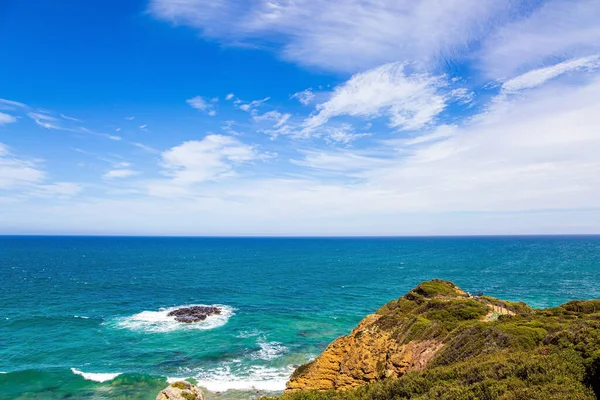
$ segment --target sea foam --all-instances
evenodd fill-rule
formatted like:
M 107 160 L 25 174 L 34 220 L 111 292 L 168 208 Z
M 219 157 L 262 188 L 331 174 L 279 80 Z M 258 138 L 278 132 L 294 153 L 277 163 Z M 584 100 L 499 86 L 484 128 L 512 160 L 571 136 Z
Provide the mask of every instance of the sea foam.
M 248 391 L 253 390 L 273 392 L 283 391 L 290 376 L 294 369 L 292 366 L 282 368 L 278 368 L 263 366 L 251 366 L 245 371 L 233 372 L 229 366 L 222 366 L 209 371 L 200 371 L 194 378 L 197 382 L 197 386 L 203 387 L 212 392 L 225 392 L 229 390 L 233 390 Z
M 256 343 L 260 346 L 260 350 L 252 354 L 250 358 L 255 359 L 269 361 L 277 358 L 288 352 L 288 348 L 282 344 L 278 342 L 267 342 L 261 340 Z
M 82 376 L 84 379 L 88 380 L 103 383 L 101 382 L 111 381 L 123 373 L 94 373 L 84 372 L 75 368 L 71 368 L 71 370 L 74 374 Z
M 209 307 L 217 307 L 221 310 L 221 314 L 210 315 L 203 321 L 189 324 L 177 322 L 174 316 L 168 316 L 168 313 L 174 310 L 185 307 L 200 306 L 206 307 L 206 305 L 186 305 L 182 306 L 167 308 L 163 308 L 156 311 L 144 311 L 129 317 L 121 318 L 117 320 L 117 326 L 131 330 L 151 332 L 156 333 L 187 329 L 209 330 L 220 327 L 226 324 L 229 319 L 234 313 L 234 309 L 228 306 L 220 305 L 213 305 Z

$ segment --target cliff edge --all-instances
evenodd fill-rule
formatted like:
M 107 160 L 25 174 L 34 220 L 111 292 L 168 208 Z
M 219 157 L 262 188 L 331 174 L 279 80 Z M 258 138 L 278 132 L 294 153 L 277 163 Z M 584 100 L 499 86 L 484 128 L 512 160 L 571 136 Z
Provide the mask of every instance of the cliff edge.
M 471 296 L 449 281 L 433 280 L 421 284 L 397 300 L 393 300 L 366 318 L 348 335 L 337 339 L 315 360 L 298 368 L 287 383 L 285 400 L 336 399 L 535 399 L 596 399 L 600 389 L 600 300 L 574 301 L 552 309 L 535 310 L 523 303 L 510 302 L 484 296 Z

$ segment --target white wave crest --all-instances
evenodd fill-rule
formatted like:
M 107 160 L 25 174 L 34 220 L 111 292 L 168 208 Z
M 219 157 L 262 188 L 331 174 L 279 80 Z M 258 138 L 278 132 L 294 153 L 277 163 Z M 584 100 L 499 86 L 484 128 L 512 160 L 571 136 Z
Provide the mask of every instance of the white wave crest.
M 287 382 L 294 368 L 290 366 L 283 368 L 278 368 L 262 366 L 251 366 L 246 371 L 234 373 L 229 366 L 224 366 L 208 371 L 201 371 L 194 378 L 197 382 L 197 386 L 203 387 L 212 392 L 225 392 L 229 390 L 252 391 L 256 390 L 260 391 L 275 392 L 279 392 L 284 390 Z
M 220 327 L 226 324 L 229 319 L 234 313 L 234 309 L 228 306 L 220 305 L 212 305 L 212 307 L 217 307 L 221 310 L 221 314 L 208 316 L 204 321 L 189 324 L 177 322 L 174 317 L 166 315 L 172 311 L 183 307 L 202 306 L 206 305 L 186 305 L 182 306 L 161 309 L 157 311 L 144 311 L 129 317 L 121 318 L 117 321 L 117 326 L 132 330 L 143 331 L 157 333 L 186 329 L 208 330 Z
M 177 382 L 182 381 L 186 381 L 189 379 L 191 379 L 191 377 L 167 377 L 167 383 L 171 384 Z
M 269 361 L 277 358 L 288 352 L 288 348 L 282 344 L 278 342 L 270 342 L 260 341 L 256 343 L 262 348 L 255 353 L 250 356 L 253 359 L 257 359 Z
M 84 379 L 88 380 L 103 383 L 101 382 L 111 381 L 123 373 L 90 373 L 84 372 L 75 368 L 71 368 L 71 370 L 74 374 L 82 376 Z

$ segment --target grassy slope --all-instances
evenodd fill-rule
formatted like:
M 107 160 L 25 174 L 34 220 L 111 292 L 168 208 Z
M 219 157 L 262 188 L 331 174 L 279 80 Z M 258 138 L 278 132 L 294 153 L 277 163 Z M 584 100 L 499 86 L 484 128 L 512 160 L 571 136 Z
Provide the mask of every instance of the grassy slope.
M 534 310 L 523 303 L 513 303 L 487 297 L 469 298 L 450 282 L 435 280 L 423 283 L 400 299 L 392 301 L 376 312 L 383 316 L 376 322 L 381 329 L 390 330 L 398 342 L 407 343 L 413 340 L 437 339 L 446 343 L 423 372 L 410 373 L 396 379 L 382 380 L 351 391 L 339 392 L 304 392 L 282 395 L 279 400 L 427 399 L 500 399 L 504 400 L 531 399 L 596 399 L 600 391 L 600 300 L 570 302 L 554 309 Z M 508 310 L 517 315 L 500 315 L 496 321 L 482 322 L 492 305 Z

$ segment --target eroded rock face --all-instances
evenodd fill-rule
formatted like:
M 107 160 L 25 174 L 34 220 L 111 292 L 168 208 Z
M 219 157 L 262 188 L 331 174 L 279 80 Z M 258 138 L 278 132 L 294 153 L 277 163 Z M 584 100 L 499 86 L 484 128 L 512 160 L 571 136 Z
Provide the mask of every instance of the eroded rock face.
M 366 317 L 349 335 L 337 339 L 315 360 L 297 370 L 287 384 L 286 392 L 292 392 L 304 390 L 348 390 L 381 379 L 392 377 L 398 377 L 410 371 L 423 370 L 429 361 L 443 345 L 435 340 L 413 341 L 407 344 L 401 344 L 391 337 L 390 332 L 381 329 L 374 323 L 382 316 L 374 314 Z
M 204 400 L 204 397 L 201 391 L 197 387 L 193 385 L 188 382 L 183 381 L 179 381 L 171 384 L 157 395 L 156 400 Z
M 190 307 L 185 307 L 177 309 L 172 311 L 167 314 L 169 316 L 175 316 L 175 320 L 182 323 L 194 323 L 204 321 L 208 316 L 221 314 L 221 310 L 217 307 L 205 306 L 194 306 Z
M 366 317 L 349 335 L 338 338 L 315 360 L 298 368 L 287 383 L 287 392 L 295 392 L 305 390 L 349 390 L 382 379 L 400 377 L 408 372 L 424 370 L 444 346 L 443 323 L 439 318 L 455 321 L 469 320 L 478 321 L 491 311 L 502 307 L 493 308 L 487 299 L 474 299 L 451 282 L 434 279 L 420 284 L 398 300 L 391 301 L 374 314 Z

